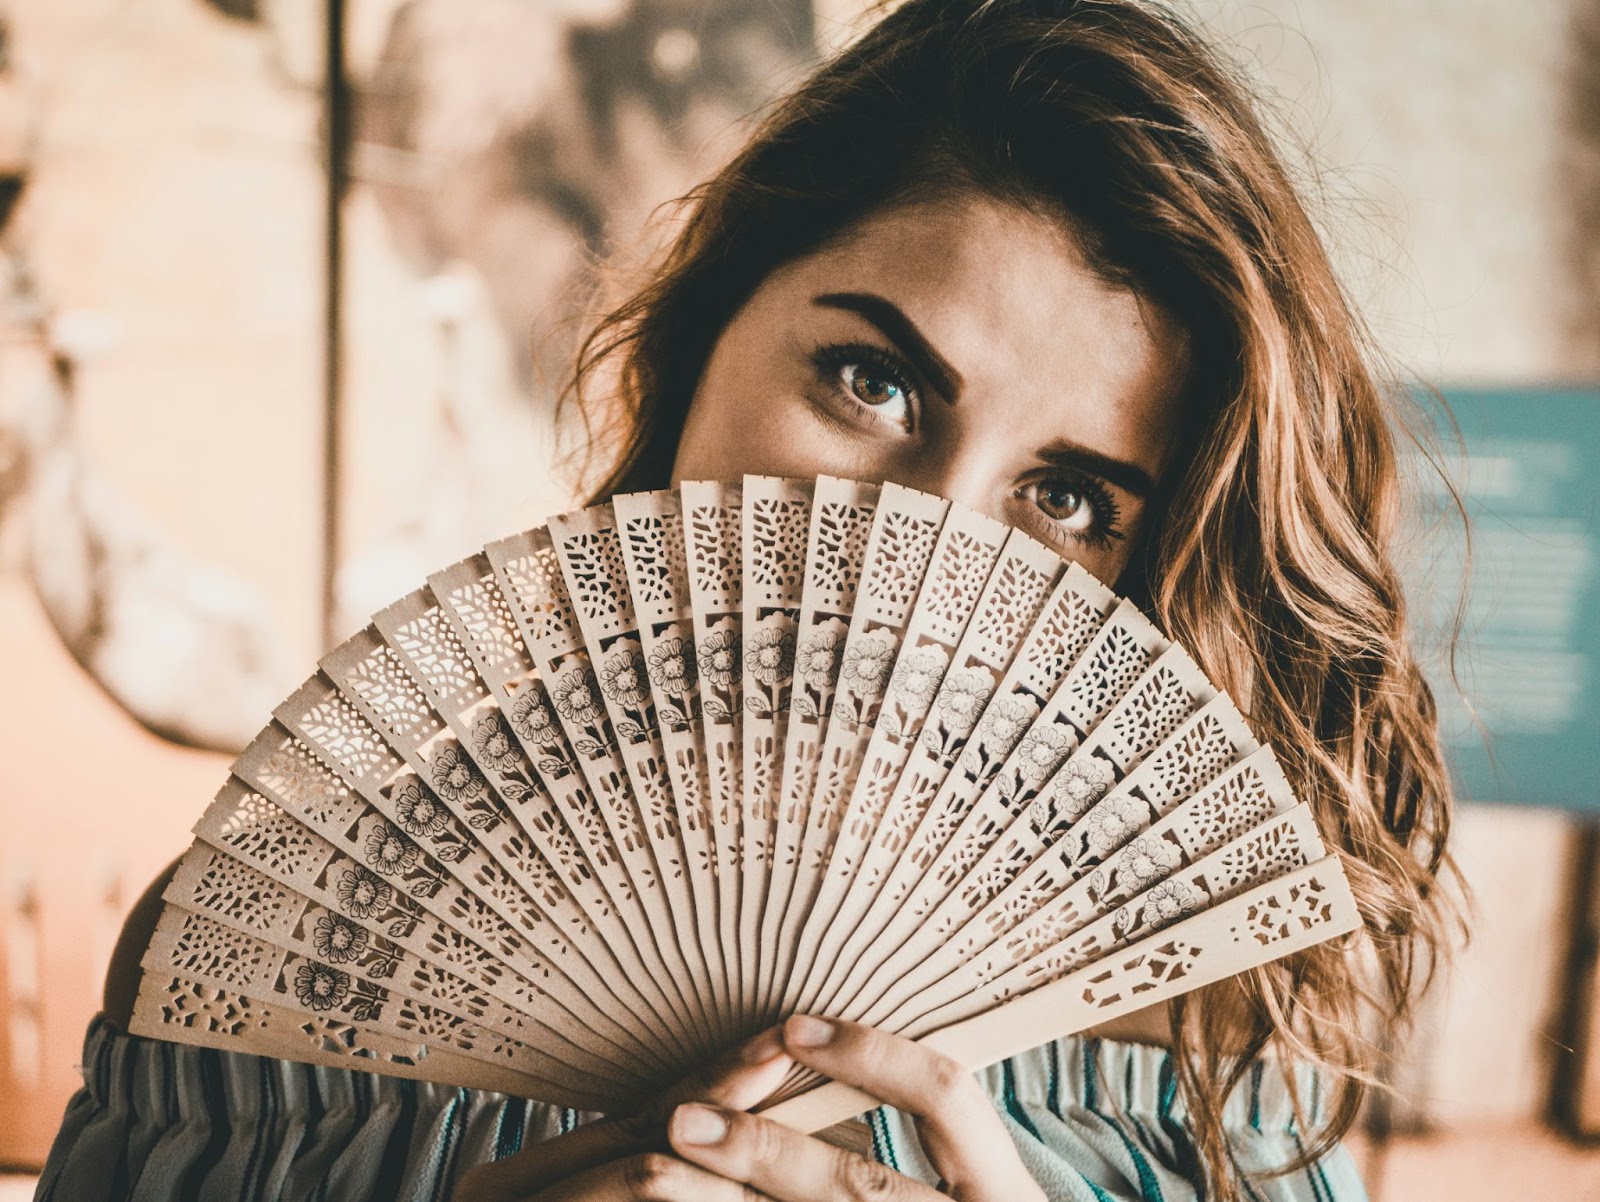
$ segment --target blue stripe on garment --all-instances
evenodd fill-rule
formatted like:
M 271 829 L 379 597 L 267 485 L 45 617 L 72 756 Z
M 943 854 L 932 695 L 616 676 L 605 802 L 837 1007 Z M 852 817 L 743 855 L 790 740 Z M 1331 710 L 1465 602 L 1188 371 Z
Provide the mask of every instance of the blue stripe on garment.
M 198 1055 L 199 1073 L 199 1094 L 203 1101 L 203 1112 L 211 1119 L 207 1146 L 188 1167 L 187 1176 L 180 1187 L 179 1198 L 198 1199 L 202 1185 L 224 1158 L 233 1137 L 230 1108 L 222 1053 L 212 1048 L 201 1048 Z M 189 1107 L 181 1108 L 175 1105 L 171 1114 L 183 1114 L 193 1107 L 196 1099 L 189 1097 Z M 168 1045 L 170 1051 L 175 1055 L 175 1045 Z M 174 1081 L 174 1098 L 177 1093 Z
M 436 1156 L 432 1196 L 435 1202 L 444 1202 L 451 1187 L 452 1167 L 459 1144 L 460 1128 L 457 1118 L 465 1099 L 463 1090 L 456 1089 L 442 1117 L 443 1130 Z
M 577 1126 L 584 1113 L 489 1093 L 446 1088 L 344 1068 L 308 1066 L 121 1035 L 97 1024 L 82 1057 L 87 1086 L 74 1100 L 39 1186 L 40 1202 L 118 1202 L 142 1190 L 167 1202 L 252 1202 L 274 1191 L 288 1172 L 296 1202 L 434 1202 L 468 1164 L 514 1154 L 534 1141 Z M 992 1103 L 1051 1193 L 1092 1202 L 1140 1202 L 1195 1202 L 1199 1185 L 1193 1126 L 1184 1114 L 1182 1076 L 1163 1050 L 1073 1039 L 1012 1061 L 986 1077 Z M 1310 1144 L 1294 1128 L 1313 1129 L 1286 1112 L 1285 1093 L 1264 1083 L 1269 1060 L 1229 1112 L 1228 1133 L 1246 1165 L 1277 1166 Z M 1345 1150 L 1280 1179 L 1267 1168 L 1238 1184 L 1241 1199 L 1322 1202 L 1365 1197 Z M 906 1115 L 884 1108 L 867 1116 L 873 1153 L 883 1164 L 933 1180 Z M 1326 1081 L 1314 1096 L 1307 1080 L 1308 1115 L 1326 1116 L 1330 1095 Z M 1081 1065 L 1072 1062 L 1089 1043 Z
M 899 1159 L 895 1149 L 892 1132 L 889 1127 L 885 1108 L 880 1107 L 869 1113 L 868 1118 L 871 1133 L 874 1158 L 897 1172 L 900 1168 Z
M 418 1125 L 418 1088 L 416 1082 L 401 1078 L 395 1088 L 400 1104 L 379 1167 L 379 1177 L 371 1192 L 371 1197 L 392 1198 L 399 1197 L 407 1165 L 412 1162 L 414 1133 Z M 381 1098 L 379 1079 L 376 1075 L 364 1074 L 366 1088 L 375 1101 Z
M 1126 1117 L 1130 1120 L 1142 1143 L 1147 1147 L 1153 1148 L 1159 1145 L 1151 1137 L 1150 1130 L 1146 1124 L 1138 1117 L 1137 1113 L 1130 1111 Z M 1133 1072 L 1134 1060 L 1130 1057 L 1125 1061 L 1124 1082 L 1124 1096 L 1130 1098 L 1134 1096 L 1133 1081 Z
M 1159 1094 L 1158 1113 L 1163 1122 L 1170 1119 L 1177 1095 L 1177 1076 L 1172 1064 L 1171 1053 L 1163 1055 L 1158 1075 L 1159 1085 Z
M 571 1107 L 562 1107 L 560 1111 L 559 1124 L 559 1133 L 565 1134 L 574 1130 L 577 1124 L 577 1112 Z
M 1249 1119 L 1250 1126 L 1257 1132 L 1261 1131 L 1260 1117 L 1261 1101 L 1261 1089 L 1265 1065 L 1263 1061 L 1258 1060 L 1251 1068 L 1251 1097 Z
M 1046 1106 L 1049 1112 L 1059 1119 L 1063 1118 L 1060 1106 L 1059 1087 L 1061 1073 L 1060 1068 L 1061 1040 L 1051 1042 L 1046 1051 L 1047 1077 Z
M 1158 1087 L 1157 1120 L 1171 1147 L 1178 1172 L 1188 1180 L 1199 1183 L 1197 1189 L 1203 1199 L 1205 1195 L 1204 1172 L 1199 1153 L 1193 1141 L 1188 1123 L 1175 1118 L 1174 1112 L 1178 1091 L 1178 1081 L 1171 1054 L 1162 1054 L 1157 1076 Z
M 1164 1197 L 1151 1167 L 1121 1125 L 1113 1118 L 1097 1108 L 1097 1075 L 1096 1063 L 1098 1058 L 1099 1040 L 1086 1042 L 1084 1075 L 1085 1081 L 1084 1095 L 1086 1107 L 1114 1131 L 1125 1146 L 1138 1176 L 1141 1194 L 1141 1202 L 1164 1202 Z
M 301 1109 L 294 1114 L 298 1122 L 299 1148 L 314 1147 L 317 1132 L 328 1109 L 327 1100 L 316 1086 L 315 1069 L 308 1063 L 295 1063 L 290 1071 L 296 1079 L 292 1095 L 300 1101 Z M 312 1187 L 312 1193 L 306 1196 L 306 1202 L 315 1202 L 326 1195 L 328 1177 L 322 1173 Z M 300 1150 L 296 1149 L 288 1158 L 285 1170 L 292 1172 Z
M 493 1156 L 497 1161 L 517 1153 L 522 1149 L 527 1112 L 527 1100 L 519 1097 L 508 1097 L 498 1116 Z
M 257 1073 L 258 1118 L 252 1129 L 250 1146 L 240 1184 L 240 1197 L 246 1199 L 256 1196 L 260 1191 L 258 1182 L 261 1174 L 266 1142 L 271 1138 L 272 1120 L 276 1112 L 273 1084 L 273 1074 L 264 1070 Z
M 1035 1139 L 1043 1143 L 1043 1139 L 1037 1127 L 1020 1104 L 1016 1094 L 1014 1067 L 1012 1061 L 1008 1059 L 1001 1063 L 1003 1086 L 1002 1094 L 1004 1106 L 1011 1117 Z
M 1314 1202 L 1334 1202 L 1319 1163 L 1314 1162 L 1304 1171 L 1313 1193 Z M 1291 1120 L 1290 1132 L 1298 1152 L 1302 1157 L 1305 1153 L 1305 1147 L 1298 1131 Z
M 1085 1039 L 1081 1058 L 1082 1076 L 1080 1087 L 1080 1095 L 1091 1110 L 1097 1097 L 1096 1054 L 1099 1044 L 1097 1039 Z M 1081 1172 L 1077 1172 L 1078 1179 L 1089 1188 L 1097 1202 L 1117 1202 L 1113 1196 Z M 1054 1112 L 1058 1118 L 1065 1119 L 1060 1109 L 1058 1095 Z

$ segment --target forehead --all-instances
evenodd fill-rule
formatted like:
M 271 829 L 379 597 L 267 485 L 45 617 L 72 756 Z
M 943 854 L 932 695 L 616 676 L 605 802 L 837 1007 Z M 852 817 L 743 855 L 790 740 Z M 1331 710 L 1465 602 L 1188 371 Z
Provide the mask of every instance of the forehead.
M 811 295 L 844 289 L 877 293 L 896 303 L 963 377 L 965 393 L 1001 419 L 1028 417 L 1041 434 L 1069 437 L 1157 467 L 1165 462 L 1187 363 L 1187 339 L 1178 324 L 1158 306 L 1125 287 L 1107 281 L 1092 269 L 1069 225 L 985 196 L 954 197 L 877 212 L 850 228 L 819 251 L 784 266 L 770 282 L 785 294 L 785 304 L 809 304 Z

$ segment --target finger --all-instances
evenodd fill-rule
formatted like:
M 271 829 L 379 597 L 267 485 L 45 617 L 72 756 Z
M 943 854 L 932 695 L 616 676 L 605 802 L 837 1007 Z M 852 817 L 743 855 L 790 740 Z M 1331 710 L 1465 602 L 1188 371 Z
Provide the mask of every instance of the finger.
M 701 1101 L 729 1108 L 742 1110 L 754 1106 L 774 1091 L 787 1075 L 792 1063 L 784 1045 L 780 1028 L 775 1027 L 764 1031 L 705 1066 L 690 1073 L 653 1099 L 650 1109 L 657 1121 L 656 1133 L 679 1103 Z
M 747 1186 L 664 1152 L 653 1152 L 638 1155 L 591 1169 L 559 1183 L 535 1195 L 523 1195 L 515 1202 L 775 1202 L 771 1198 L 754 1191 Z
M 915 1117 L 925 1152 L 954 1195 L 967 1199 L 1005 1198 L 1010 1202 L 1041 1196 L 1039 1188 L 1021 1163 L 1014 1144 L 992 1102 L 975 1077 L 953 1058 L 900 1036 L 853 1022 L 794 1015 L 783 1026 L 784 1044 L 796 1061 L 856 1088 Z
M 522 1153 L 481 1167 L 482 1185 L 492 1191 L 484 1196 L 513 1198 L 531 1195 L 577 1173 L 638 1153 L 666 1148 L 664 1125 L 676 1104 L 694 1099 L 741 1110 L 757 1104 L 778 1086 L 792 1063 L 775 1028 L 757 1036 L 703 1068 L 696 1070 L 632 1113 L 593 1121 L 561 1136 L 540 1143 Z
M 675 1110 L 667 1131 L 674 1151 L 684 1159 L 726 1179 L 741 1182 L 781 1202 L 926 1202 L 942 1198 L 936 1191 L 871 1160 L 836 1147 L 759 1116 L 697 1104 L 687 1104 Z

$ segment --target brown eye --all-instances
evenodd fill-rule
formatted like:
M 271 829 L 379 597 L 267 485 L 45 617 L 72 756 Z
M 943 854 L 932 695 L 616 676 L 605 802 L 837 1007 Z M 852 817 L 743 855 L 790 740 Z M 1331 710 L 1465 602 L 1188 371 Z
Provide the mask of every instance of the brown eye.
M 898 401 L 903 403 L 903 393 L 895 383 L 878 376 L 860 372 L 852 374 L 851 387 L 852 393 L 862 402 L 875 407 L 885 406 Z
M 864 421 L 874 427 L 885 426 L 904 433 L 915 432 L 920 395 L 912 377 L 883 351 L 862 343 L 838 343 L 818 347 L 811 355 L 821 383 L 829 390 L 834 406 L 841 406 L 851 418 Z
M 1095 514 L 1088 497 L 1080 490 L 1065 483 L 1056 482 L 1037 485 L 1035 492 L 1035 502 L 1046 516 L 1071 528 L 1078 528 L 1093 523 Z
M 1071 541 L 1075 545 L 1103 549 L 1125 536 L 1119 528 L 1119 508 L 1102 481 L 1091 475 L 1068 475 L 1052 474 L 1028 481 L 1019 488 L 1016 496 L 1028 504 L 1037 517 L 1033 524 L 1041 529 L 1046 537 L 1061 542 Z

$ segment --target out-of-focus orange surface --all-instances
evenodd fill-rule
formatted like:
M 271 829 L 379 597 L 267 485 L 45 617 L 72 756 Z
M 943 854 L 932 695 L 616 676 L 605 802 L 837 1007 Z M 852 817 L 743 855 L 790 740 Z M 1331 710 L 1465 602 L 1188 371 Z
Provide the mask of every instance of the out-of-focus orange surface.
M 147 734 L 113 704 L 62 647 L 32 594 L 17 575 L 0 575 L 0 1000 L 0 1081 L 5 1121 L 0 1122 L 0 1165 L 25 1166 L 40 1164 L 71 1094 L 82 1083 L 77 1073 L 83 1032 L 99 1000 L 107 960 L 126 910 L 158 870 L 189 844 L 188 829 L 226 778 L 228 757 L 176 748 Z

